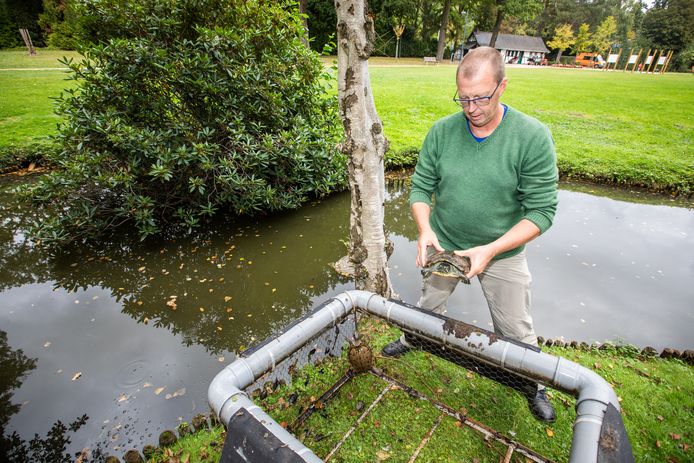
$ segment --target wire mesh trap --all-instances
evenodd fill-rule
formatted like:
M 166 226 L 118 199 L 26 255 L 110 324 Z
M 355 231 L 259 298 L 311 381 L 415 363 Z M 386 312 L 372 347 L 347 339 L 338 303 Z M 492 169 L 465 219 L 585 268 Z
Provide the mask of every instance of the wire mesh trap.
M 401 331 L 383 318 L 359 307 L 330 323 L 279 362 L 271 353 L 273 367 L 244 389 L 244 393 L 271 416 L 257 420 L 263 427 L 253 423 L 245 409 L 232 413 L 228 425 L 228 439 L 221 461 L 310 461 L 355 462 L 359 461 L 436 462 L 544 462 L 568 460 L 573 438 L 572 425 L 576 419 L 575 398 L 556 390 L 547 390 L 558 419 L 550 424 L 537 421 L 529 409 L 529 397 L 534 396 L 537 384 L 532 375 L 519 375 L 431 337 L 413 327 L 400 326 L 415 347 L 397 359 L 380 355 L 381 348 L 398 337 Z M 473 334 L 485 330 L 436 316 L 474 349 L 483 351 L 486 347 Z M 249 358 L 278 343 L 278 337 L 274 337 L 243 353 L 241 358 Z M 313 316 L 314 312 L 283 331 L 285 338 Z M 282 437 L 287 431 L 301 442 L 297 446 Z M 623 452 L 622 437 L 618 433 L 614 452 Z M 274 430 L 268 423 L 278 424 Z

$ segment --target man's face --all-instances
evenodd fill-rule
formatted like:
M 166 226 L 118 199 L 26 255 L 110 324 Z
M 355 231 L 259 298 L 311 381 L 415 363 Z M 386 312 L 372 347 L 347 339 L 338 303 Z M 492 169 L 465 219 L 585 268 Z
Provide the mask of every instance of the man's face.
M 472 76 L 465 77 L 459 76 L 457 80 L 458 97 L 465 99 L 472 99 L 492 96 L 485 105 L 485 101 L 465 103 L 462 107 L 466 117 L 473 126 L 482 128 L 488 124 L 496 118 L 501 110 L 499 103 L 500 98 L 504 91 L 506 86 L 506 78 L 499 84 L 491 72 L 483 72 L 486 70 L 482 70 Z

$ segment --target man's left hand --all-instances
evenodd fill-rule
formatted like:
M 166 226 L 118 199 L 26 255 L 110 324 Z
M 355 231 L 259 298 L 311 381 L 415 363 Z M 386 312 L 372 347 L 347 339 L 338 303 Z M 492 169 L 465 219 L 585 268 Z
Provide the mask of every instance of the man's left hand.
M 466 256 L 470 259 L 471 267 L 466 276 L 470 279 L 475 276 L 484 271 L 489 263 L 496 254 L 491 245 L 483 245 L 460 251 L 454 251 L 456 255 L 462 256 Z

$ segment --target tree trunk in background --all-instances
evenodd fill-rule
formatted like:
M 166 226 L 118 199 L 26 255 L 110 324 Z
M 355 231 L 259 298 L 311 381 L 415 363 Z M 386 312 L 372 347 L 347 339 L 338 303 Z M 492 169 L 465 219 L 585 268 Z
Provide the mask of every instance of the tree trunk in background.
M 560 59 L 562 55 L 563 51 L 562 49 L 559 49 L 559 51 L 556 58 L 556 62 L 559 63 L 560 63 Z
M 441 19 L 441 24 L 439 34 L 437 52 L 436 58 L 438 62 L 442 62 L 446 43 L 446 33 L 448 24 L 449 16 L 451 5 L 451 0 L 445 0 L 444 6 Z
M 377 293 L 385 297 L 391 297 L 392 291 L 387 265 L 386 238 L 384 228 L 384 207 L 385 195 L 384 156 L 388 143 L 383 133 L 382 124 L 377 114 L 371 89 L 368 68 L 368 60 L 374 48 L 375 37 L 373 20 L 368 14 L 368 6 L 366 0 L 335 0 L 337 15 L 338 72 L 338 93 L 340 112 L 345 134 L 340 148 L 348 157 L 348 168 L 351 197 L 350 220 L 350 248 L 348 258 L 343 258 L 342 263 L 347 259 L 354 276 L 356 287 Z
M 302 20 L 305 32 L 305 36 L 302 39 L 302 41 L 307 48 L 310 48 L 309 39 L 309 30 L 307 22 L 307 18 L 304 16 Z M 299 0 L 299 10 L 302 15 L 306 15 L 308 14 L 307 10 L 307 6 L 308 0 Z
M 539 20 L 536 28 L 536 32 L 534 36 L 541 37 L 548 17 L 549 11 L 549 0 L 544 0 L 543 5 L 543 10 L 539 16 Z
M 496 20 L 490 41 L 489 46 L 493 48 L 495 47 L 496 42 L 500 29 L 503 19 L 503 11 L 502 7 L 503 7 L 504 0 L 497 0 L 497 15 Z

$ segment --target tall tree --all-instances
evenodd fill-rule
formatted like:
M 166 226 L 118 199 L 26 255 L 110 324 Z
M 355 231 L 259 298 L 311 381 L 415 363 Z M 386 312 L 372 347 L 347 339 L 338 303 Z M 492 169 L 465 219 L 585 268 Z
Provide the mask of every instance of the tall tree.
M 357 289 L 369 290 L 388 298 L 392 292 L 387 266 L 386 238 L 384 228 L 384 201 L 385 197 L 384 156 L 388 143 L 383 133 L 383 126 L 377 114 L 371 89 L 368 68 L 368 60 L 374 49 L 375 36 L 373 19 L 369 13 L 366 0 L 334 0 L 337 13 L 338 63 L 338 93 L 340 112 L 344 129 L 344 139 L 341 146 L 342 150 L 348 157 L 348 168 L 351 197 L 350 222 L 350 243 L 347 268 L 352 268 Z
M 514 17 L 520 20 L 525 21 L 532 19 L 542 10 L 542 3 L 538 0 L 496 0 L 496 18 L 489 46 L 494 47 L 503 22 L 504 18 L 509 17 Z
M 439 32 L 437 51 L 436 57 L 437 61 L 442 61 L 445 47 L 446 43 L 446 34 L 448 26 L 449 17 L 451 6 L 452 0 L 444 0 L 444 4 L 443 11 L 441 17 L 441 24 Z
M 547 46 L 552 49 L 558 49 L 559 51 L 556 58 L 556 62 L 560 62 L 560 58 L 564 50 L 571 46 L 575 41 L 575 39 L 572 27 L 570 24 L 564 24 L 555 28 L 555 34 L 553 39 L 547 42 Z
M 594 51 L 601 53 L 609 48 L 613 43 L 613 38 L 617 30 L 617 26 L 615 18 L 612 16 L 608 16 L 598 27 L 592 38 L 592 46 Z
M 577 33 L 573 48 L 576 53 L 585 52 L 591 47 L 592 43 L 590 29 L 590 25 L 586 23 L 582 23 L 579 27 L 578 33 Z
M 655 3 L 653 8 L 646 13 L 641 24 L 641 32 L 646 45 L 661 49 L 671 49 L 678 52 L 694 44 L 694 3 L 690 0 L 660 0 Z

